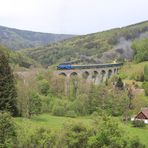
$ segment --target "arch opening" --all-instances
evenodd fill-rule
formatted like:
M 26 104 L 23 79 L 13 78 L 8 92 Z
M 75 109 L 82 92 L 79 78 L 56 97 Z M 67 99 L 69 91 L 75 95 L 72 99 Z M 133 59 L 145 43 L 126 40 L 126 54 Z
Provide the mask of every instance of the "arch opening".
M 112 70 L 108 70 L 108 77 L 109 79 L 112 75 Z
M 92 75 L 92 79 L 96 79 L 99 73 L 97 72 L 99 71 L 93 71 Z
M 105 70 L 102 70 L 101 73 L 101 83 L 103 81 L 106 73 Z
M 66 77 L 67 76 L 66 73 L 63 72 L 59 74 L 59 76 Z
M 88 70 L 87 72 L 86 70 L 82 75 L 83 78 L 86 79 L 88 78 L 89 74 Z
M 76 72 L 72 72 L 70 75 L 70 78 L 77 78 L 78 74 Z

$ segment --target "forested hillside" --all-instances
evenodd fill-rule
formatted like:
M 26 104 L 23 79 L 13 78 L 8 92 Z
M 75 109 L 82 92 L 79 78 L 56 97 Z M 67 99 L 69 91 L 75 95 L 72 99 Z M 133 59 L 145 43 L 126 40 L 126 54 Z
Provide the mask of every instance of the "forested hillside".
M 55 63 L 58 63 L 67 61 L 76 60 L 78 59 L 85 63 L 92 63 L 109 62 L 113 61 L 115 59 L 122 61 L 123 59 L 127 59 L 131 60 L 132 59 L 134 54 L 134 50 L 132 48 L 131 50 L 131 45 L 134 40 L 139 40 L 146 38 L 148 38 L 148 21 L 147 21 L 140 23 L 121 28 L 112 29 L 110 30 L 97 33 L 80 36 L 69 39 L 59 42 L 47 45 L 47 46 L 31 49 L 24 50 L 21 52 L 23 52 L 30 57 L 36 60 L 42 64 L 45 65 L 51 65 Z
M 6 47 L 0 45 L 0 51 L 4 52 L 9 58 L 9 62 L 14 69 L 14 66 L 18 65 L 18 67 L 30 68 L 29 67 L 31 66 L 35 66 L 39 67 L 40 66 L 37 62 L 30 58 L 25 55 L 19 53 L 14 51 L 12 51 Z
M 59 41 L 73 37 L 73 35 L 55 34 L 48 33 L 44 33 L 29 31 L 15 29 L 6 27 L 0 26 L 0 44 L 4 45 L 10 48 L 11 49 L 16 50 L 26 48 L 31 48 L 45 45 L 50 43 Z

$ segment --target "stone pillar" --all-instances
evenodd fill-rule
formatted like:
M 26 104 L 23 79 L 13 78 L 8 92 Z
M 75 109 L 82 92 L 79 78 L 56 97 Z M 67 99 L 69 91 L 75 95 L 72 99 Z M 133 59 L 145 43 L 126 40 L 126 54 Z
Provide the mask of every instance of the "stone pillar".
M 66 79 L 65 80 L 65 94 L 66 96 L 70 96 L 70 75 L 67 75 Z
M 92 72 L 89 72 L 89 74 L 87 78 L 88 83 L 89 82 L 92 82 L 93 80 L 92 76 Z

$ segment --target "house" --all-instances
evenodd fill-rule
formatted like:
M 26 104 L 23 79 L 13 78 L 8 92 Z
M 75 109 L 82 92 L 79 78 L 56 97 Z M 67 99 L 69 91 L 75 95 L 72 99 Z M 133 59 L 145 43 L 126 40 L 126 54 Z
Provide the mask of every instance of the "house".
M 134 120 L 143 120 L 145 124 L 148 124 L 148 108 L 142 108 L 141 112 L 138 113 L 134 118 Z

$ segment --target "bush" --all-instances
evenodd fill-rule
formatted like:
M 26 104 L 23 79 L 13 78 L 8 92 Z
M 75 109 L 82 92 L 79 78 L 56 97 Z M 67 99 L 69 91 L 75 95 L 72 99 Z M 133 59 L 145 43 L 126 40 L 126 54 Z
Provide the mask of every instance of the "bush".
M 0 112 L 0 148 L 10 148 L 14 147 L 14 146 L 16 142 L 16 130 L 15 125 L 12 118 L 9 113 L 4 112 Z
M 35 92 L 31 92 L 29 95 L 29 106 L 28 104 L 29 117 L 33 116 L 31 115 L 36 115 L 40 113 L 41 113 L 42 105 L 40 96 Z
M 60 116 L 64 116 L 65 112 L 65 108 L 62 106 L 58 106 L 56 105 L 54 106 L 52 111 L 53 115 Z
M 139 139 L 137 137 L 133 137 L 135 138 L 131 139 L 129 146 L 131 148 L 145 148 L 145 145 L 141 143 Z
M 65 146 L 63 147 L 73 148 L 77 148 L 81 147 L 82 148 L 86 148 L 88 146 L 87 141 L 88 143 L 88 139 L 90 135 L 90 131 L 88 131 L 88 129 L 81 123 L 69 123 L 65 125 L 64 129 L 65 133 L 64 131 L 63 139 L 62 140 Z
M 49 83 L 46 79 L 42 79 L 44 80 L 41 80 L 38 82 L 39 86 L 38 87 L 39 91 L 41 94 L 46 96 L 48 94 L 49 90 Z
M 54 136 L 51 132 L 51 131 L 44 128 L 39 128 L 31 138 L 31 141 L 29 145 L 30 145 L 29 147 L 43 148 L 46 147 L 44 148 L 49 147 L 53 147 L 54 143 L 55 136 L 54 138 Z
M 133 127 L 144 127 L 145 125 L 144 121 L 140 120 L 134 120 L 132 123 Z

